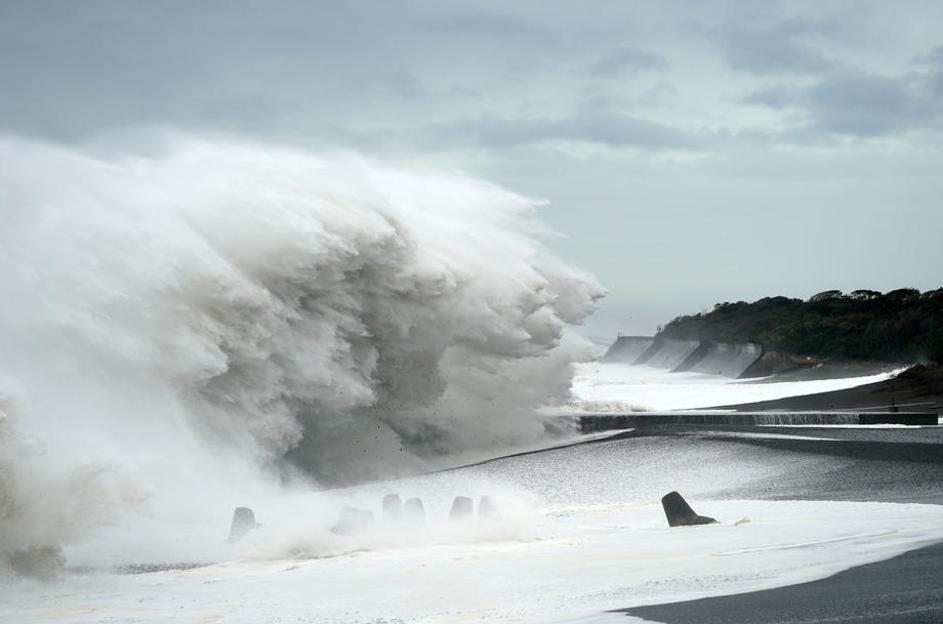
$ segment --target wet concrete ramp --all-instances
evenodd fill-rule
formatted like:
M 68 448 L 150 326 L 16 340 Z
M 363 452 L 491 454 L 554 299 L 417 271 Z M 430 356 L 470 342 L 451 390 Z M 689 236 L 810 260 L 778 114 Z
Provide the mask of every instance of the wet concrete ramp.
M 737 378 L 744 376 L 755 367 L 764 355 L 764 347 L 755 343 L 723 343 L 710 341 L 678 340 L 659 337 L 633 336 L 620 336 L 603 357 L 602 361 L 641 365 L 678 372 L 695 372 Z
M 763 346 L 753 343 L 728 343 L 702 342 L 697 350 L 692 354 L 690 358 L 674 369 L 679 372 L 686 371 L 737 378 L 743 376 L 763 355 Z
M 701 343 L 697 341 L 686 341 L 660 338 L 656 338 L 649 349 L 636 360 L 635 364 L 643 364 L 655 368 L 674 370 L 687 361 L 698 351 Z
M 622 362 L 628 364 L 635 364 L 639 357 L 649 349 L 655 341 L 655 337 L 639 336 L 619 336 L 601 360 L 608 362 Z

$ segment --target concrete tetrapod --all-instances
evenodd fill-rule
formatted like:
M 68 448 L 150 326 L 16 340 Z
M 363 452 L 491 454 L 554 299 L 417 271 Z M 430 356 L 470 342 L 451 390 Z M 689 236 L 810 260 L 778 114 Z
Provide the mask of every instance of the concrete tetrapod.
M 398 521 L 402 515 L 403 505 L 400 496 L 394 493 L 390 493 L 385 495 L 382 500 L 382 517 L 385 522 Z
M 668 523 L 670 527 L 698 525 L 717 523 L 716 519 L 709 517 L 698 515 L 677 491 L 672 491 L 661 499 L 662 504 Z
M 253 510 L 247 507 L 239 507 L 234 510 L 229 536 L 227 542 L 237 542 L 243 538 L 248 532 L 262 525 L 256 522 Z
M 421 499 L 417 497 L 406 499 L 404 506 L 404 512 L 407 522 L 416 525 L 420 525 L 425 523 L 425 512 L 423 503 Z
M 462 522 L 472 520 L 474 516 L 474 503 L 471 498 L 463 496 L 458 496 L 454 499 L 449 516 L 449 520 L 455 522 L 457 521 Z

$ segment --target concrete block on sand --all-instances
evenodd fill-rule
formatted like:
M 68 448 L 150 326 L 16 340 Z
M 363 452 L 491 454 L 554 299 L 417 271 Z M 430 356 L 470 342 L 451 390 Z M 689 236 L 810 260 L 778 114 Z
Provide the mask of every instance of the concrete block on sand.
M 663 507 L 668 523 L 670 527 L 698 525 L 717 523 L 714 518 L 698 515 L 677 491 L 672 491 L 661 499 Z

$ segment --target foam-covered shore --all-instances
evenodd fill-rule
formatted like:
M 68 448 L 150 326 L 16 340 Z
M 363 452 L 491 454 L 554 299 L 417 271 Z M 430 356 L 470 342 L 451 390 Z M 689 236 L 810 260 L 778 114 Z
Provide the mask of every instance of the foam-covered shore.
M 3 588 L 0 620 L 22 622 L 168 621 L 184 614 L 192 621 L 253 622 L 277 619 L 302 622 L 361 622 L 568 621 L 612 609 L 764 589 L 821 578 L 850 567 L 885 559 L 943 538 L 943 506 L 828 500 L 841 485 L 833 477 L 866 471 L 876 463 L 763 447 L 732 440 L 656 437 L 605 441 L 509 458 L 443 473 L 314 494 L 278 509 L 257 509 L 263 528 L 221 563 L 197 569 L 137 575 L 79 574 L 48 585 L 22 581 Z M 424 498 L 429 521 L 424 529 L 385 530 L 341 540 L 327 533 L 331 511 L 350 504 L 379 511 L 380 496 L 391 491 Z M 445 521 L 455 494 L 496 496 L 504 519 L 492 525 L 457 528 Z M 721 525 L 668 530 L 658 501 L 659 495 L 677 487 L 700 512 L 719 518 Z M 792 484 L 787 490 L 826 500 L 767 500 L 772 484 Z M 78 563 L 103 544 L 90 544 L 87 551 L 73 550 L 69 556 Z M 219 543 L 226 527 L 222 521 L 216 535 L 202 535 Z M 925 480 L 939 482 L 936 471 Z
M 72 578 L 57 585 L 20 588 L 15 600 L 5 600 L 0 615 L 4 621 L 85 623 L 109 621 L 165 622 L 184 613 L 190 621 L 261 622 L 276 614 L 283 620 L 306 622 L 372 622 L 392 618 L 400 622 L 455 621 L 560 621 L 604 610 L 755 590 L 821 578 L 849 567 L 883 559 L 943 537 L 943 507 L 868 503 L 714 501 L 709 512 L 725 519 L 720 526 L 668 530 L 658 504 L 649 502 L 544 509 L 514 535 L 494 538 L 481 531 L 451 542 L 357 549 L 331 558 L 241 561 L 184 571 L 171 571 L 142 575 L 92 575 Z M 751 521 L 737 526 L 734 522 L 746 516 Z

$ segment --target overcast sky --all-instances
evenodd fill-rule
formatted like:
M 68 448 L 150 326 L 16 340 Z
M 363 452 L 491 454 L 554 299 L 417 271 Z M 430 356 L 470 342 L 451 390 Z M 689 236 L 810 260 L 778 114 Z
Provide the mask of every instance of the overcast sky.
M 562 257 L 595 273 L 611 293 L 589 329 L 597 335 L 618 331 L 646 333 L 678 314 L 706 309 L 716 302 L 781 294 L 804 297 L 825 289 L 943 287 L 943 2 L 656 2 L 600 1 L 404 2 L 146 1 L 0 1 L 0 133 L 103 148 L 145 149 L 156 130 L 228 135 L 308 147 L 353 149 L 383 161 L 464 170 L 525 194 L 550 200 L 543 219 L 564 236 L 547 241 Z

